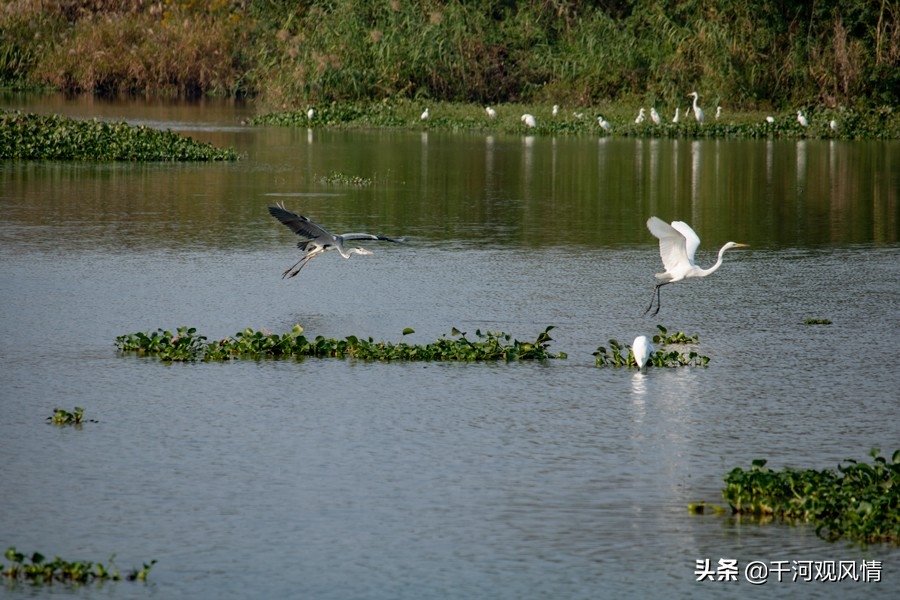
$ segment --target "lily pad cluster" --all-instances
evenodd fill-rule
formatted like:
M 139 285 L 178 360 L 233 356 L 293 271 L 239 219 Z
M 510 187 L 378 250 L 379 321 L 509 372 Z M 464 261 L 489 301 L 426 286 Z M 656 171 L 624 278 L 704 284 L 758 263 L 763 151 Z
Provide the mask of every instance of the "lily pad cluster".
M 0 564 L 0 571 L 5 578 L 11 582 L 27 582 L 33 584 L 50 584 L 57 582 L 72 584 L 84 584 L 103 581 L 118 581 L 122 579 L 111 557 L 109 568 L 100 563 L 85 561 L 67 561 L 57 557 L 49 561 L 40 552 L 35 552 L 29 557 L 10 546 L 5 553 L 5 558 L 13 563 L 8 567 Z M 145 581 L 152 567 L 157 561 L 153 560 L 149 563 L 144 563 L 141 569 L 134 568 L 125 578 L 130 581 Z
M 726 486 L 722 493 L 734 514 L 747 515 L 763 520 L 780 519 L 791 522 L 802 521 L 815 525 L 817 535 L 831 541 L 844 538 L 863 543 L 900 543 L 900 450 L 896 450 L 889 459 L 880 455 L 878 447 L 869 451 L 874 461 L 871 465 L 850 460 L 847 466 L 838 465 L 837 472 L 830 470 L 800 470 L 789 468 L 776 471 L 766 467 L 766 459 L 753 460 L 750 469 L 734 468 L 725 478 Z
M 238 157 L 236 150 L 219 148 L 170 131 L 162 131 L 144 126 L 132 126 L 124 122 L 109 122 L 97 120 L 79 120 L 56 115 L 25 114 L 20 112 L 0 112 L 0 159 L 120 161 L 163 161 L 176 162 L 199 161 L 235 161 Z
M 653 343 L 658 349 L 651 352 L 648 358 L 647 366 L 671 368 L 685 366 L 707 366 L 710 359 L 693 350 L 682 352 L 675 348 L 667 348 L 666 346 L 681 346 L 700 343 L 697 335 L 689 336 L 681 331 L 670 334 L 664 326 L 657 325 L 658 333 L 653 336 Z M 638 368 L 631 346 L 611 338 L 608 342 L 609 348 L 601 345 L 594 353 L 596 366 L 606 366 L 632 368 Z
M 505 333 L 476 330 L 474 339 L 470 340 L 465 333 L 453 328 L 450 338 L 443 336 L 434 342 L 426 345 L 378 341 L 350 336 L 340 340 L 318 336 L 311 340 L 304 336 L 301 325 L 295 325 L 290 332 L 281 335 L 248 328 L 229 338 L 210 342 L 194 328 L 180 327 L 174 333 L 162 329 L 149 333 L 138 332 L 117 337 L 116 344 L 120 351 L 155 356 L 164 361 L 198 361 L 227 360 L 236 358 L 293 357 L 327 357 L 390 361 L 395 360 L 454 361 L 539 360 L 551 358 L 567 358 L 564 353 L 553 353 L 548 350 L 552 326 L 548 327 L 531 342 L 522 342 Z M 403 334 L 414 333 L 412 329 L 406 329 Z

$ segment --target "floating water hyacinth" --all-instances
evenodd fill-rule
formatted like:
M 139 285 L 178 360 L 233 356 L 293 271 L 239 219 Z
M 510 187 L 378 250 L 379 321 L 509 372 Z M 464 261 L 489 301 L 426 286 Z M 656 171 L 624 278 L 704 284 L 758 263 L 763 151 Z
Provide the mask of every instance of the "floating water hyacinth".
M 14 547 L 9 547 L 3 556 L 12 563 L 9 567 L 0 564 L 0 572 L 11 582 L 24 581 L 33 584 L 51 584 L 55 582 L 77 585 L 109 580 L 118 581 L 122 579 L 113 561 L 114 555 L 109 560 L 110 569 L 100 563 L 85 561 L 66 561 L 58 557 L 51 561 L 46 560 L 45 556 L 38 552 L 33 552 L 29 558 Z M 134 568 L 125 578 L 130 581 L 145 581 L 156 560 L 144 564 L 141 569 Z
M 710 359 L 695 351 L 681 352 L 675 349 L 665 349 L 666 345 L 687 345 L 699 343 L 697 335 L 689 336 L 681 332 L 670 334 L 664 326 L 657 325 L 658 333 L 653 336 L 653 342 L 658 349 L 651 352 L 647 358 L 646 366 L 674 368 L 681 366 L 707 366 Z M 615 339 L 608 340 L 609 348 L 600 345 L 594 353 L 596 366 L 607 366 L 632 368 L 639 369 L 633 350 L 628 344 L 621 343 Z
M 195 328 L 180 327 L 174 333 L 161 329 L 151 333 L 134 333 L 117 337 L 116 344 L 121 351 L 157 357 L 164 361 L 226 360 L 243 357 L 315 357 L 356 358 L 365 360 L 486 361 L 541 360 L 551 358 L 566 359 L 566 353 L 549 353 L 550 331 L 554 326 L 549 326 L 531 342 L 522 342 L 505 333 L 476 330 L 474 339 L 470 340 L 465 333 L 454 328 L 451 334 L 453 338 L 443 337 L 427 345 L 376 341 L 371 338 L 363 339 L 352 335 L 340 340 L 318 336 L 312 340 L 303 335 L 304 329 L 296 324 L 291 332 L 280 335 L 248 328 L 231 337 L 208 343 L 206 337 L 197 334 Z M 415 332 L 407 328 L 402 335 Z

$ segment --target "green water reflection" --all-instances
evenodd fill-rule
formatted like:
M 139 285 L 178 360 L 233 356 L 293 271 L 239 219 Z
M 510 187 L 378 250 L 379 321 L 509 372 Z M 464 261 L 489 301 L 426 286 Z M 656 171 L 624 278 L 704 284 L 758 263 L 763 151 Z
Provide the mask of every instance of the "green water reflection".
M 190 245 L 234 247 L 284 241 L 284 231 L 274 225 L 264 207 L 278 201 L 338 232 L 363 231 L 408 236 L 419 243 L 482 243 L 528 247 L 614 247 L 655 243 L 643 225 L 649 215 L 692 223 L 710 251 L 730 239 L 761 247 L 806 247 L 897 243 L 900 230 L 900 142 L 659 140 L 493 136 L 428 132 L 362 131 L 193 126 L 192 137 L 238 148 L 246 158 L 235 164 L 151 165 L 5 162 L 1 164 L 3 218 L 11 224 L 95 228 L 98 243 L 163 247 Z M 368 186 L 334 185 L 322 179 L 333 171 L 372 179 Z

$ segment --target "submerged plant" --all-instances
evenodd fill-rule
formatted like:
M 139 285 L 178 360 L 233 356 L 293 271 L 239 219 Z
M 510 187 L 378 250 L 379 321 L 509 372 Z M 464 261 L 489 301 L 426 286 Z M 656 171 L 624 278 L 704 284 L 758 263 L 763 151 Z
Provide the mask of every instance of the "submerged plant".
M 699 343 L 697 335 L 689 336 L 681 332 L 677 332 L 670 335 L 665 327 L 661 325 L 657 325 L 659 333 L 653 336 L 653 343 L 661 347 L 650 354 L 646 362 L 647 366 L 672 368 L 682 366 L 707 366 L 709 358 L 694 351 L 680 352 L 676 349 L 665 349 L 665 345 L 686 345 Z M 608 366 L 632 368 L 639 368 L 630 345 L 621 343 L 615 339 L 609 339 L 609 349 L 603 346 L 598 347 L 596 351 L 592 353 L 595 357 L 596 366 Z
M 0 564 L 0 572 L 11 582 L 25 581 L 34 584 L 51 584 L 55 582 L 74 584 L 84 584 L 105 580 L 118 581 L 122 579 L 113 561 L 114 556 L 109 558 L 110 569 L 100 563 L 82 561 L 66 561 L 58 557 L 49 562 L 41 553 L 35 552 L 28 558 L 14 547 L 9 547 L 5 553 L 5 558 L 13 563 L 8 567 Z M 126 578 L 131 581 L 137 580 L 144 581 L 157 561 L 153 559 L 150 563 L 143 563 L 143 569 L 133 569 Z
M 533 342 L 522 342 L 505 333 L 476 330 L 475 339 L 471 340 L 454 328 L 451 335 L 456 339 L 442 337 L 430 344 L 421 345 L 375 341 L 371 338 L 363 339 L 352 335 L 340 340 L 318 336 L 311 340 L 303 335 L 304 329 L 296 324 L 290 332 L 280 335 L 248 328 L 230 337 L 206 344 L 204 336 L 198 336 L 194 328 L 180 327 L 176 336 L 162 329 L 152 333 L 138 333 L 119 336 L 116 343 L 121 351 L 156 356 L 165 361 L 224 360 L 241 357 L 328 357 L 345 358 L 350 357 L 367 360 L 417 360 L 440 361 L 539 360 L 550 358 L 566 358 L 565 353 L 551 353 L 548 349 L 552 326 L 548 326 Z M 408 327 L 402 334 L 414 333 Z
M 777 472 L 766 467 L 766 459 L 753 460 L 749 470 L 734 468 L 724 479 L 726 486 L 722 493 L 734 514 L 747 515 L 764 520 L 776 518 L 791 522 L 804 521 L 815 525 L 817 535 L 832 542 L 843 537 L 862 543 L 900 543 L 900 450 L 895 451 L 890 459 L 880 456 L 879 448 L 873 448 L 869 453 L 875 461 L 870 465 L 850 460 L 847 466 L 839 465 L 837 470 L 799 470 L 787 468 Z

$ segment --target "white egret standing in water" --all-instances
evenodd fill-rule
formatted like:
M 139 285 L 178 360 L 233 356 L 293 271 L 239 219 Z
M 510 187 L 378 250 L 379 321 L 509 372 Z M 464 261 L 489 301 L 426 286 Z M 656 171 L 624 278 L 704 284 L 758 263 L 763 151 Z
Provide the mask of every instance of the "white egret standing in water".
M 635 338 L 632 345 L 632 352 L 639 370 L 641 370 L 647 362 L 650 355 L 654 350 L 654 348 L 646 336 L 640 335 Z
M 655 278 L 664 280 L 656 285 L 650 304 L 646 310 L 645 314 L 651 310 L 655 298 L 657 305 L 654 315 L 660 311 L 660 288 L 665 285 L 691 278 L 701 278 L 713 274 L 722 264 L 725 251 L 734 248 L 747 247 L 747 245 L 733 242 L 728 242 L 719 250 L 717 262 L 706 270 L 694 264 L 694 256 L 700 244 L 700 239 L 689 225 L 680 221 L 675 221 L 670 224 L 654 216 L 648 219 L 647 226 L 651 233 L 659 239 L 660 254 L 665 268 L 665 272 L 656 274 Z

